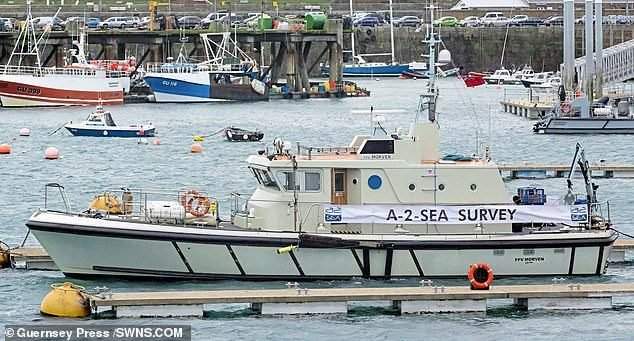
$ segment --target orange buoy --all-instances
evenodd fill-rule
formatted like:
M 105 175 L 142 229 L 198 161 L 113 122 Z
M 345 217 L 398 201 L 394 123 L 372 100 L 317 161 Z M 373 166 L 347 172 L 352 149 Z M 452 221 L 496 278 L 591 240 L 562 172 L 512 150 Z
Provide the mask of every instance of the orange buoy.
M 494 278 L 494 274 L 492 269 L 489 264 L 485 263 L 479 263 L 475 264 L 471 264 L 468 269 L 467 276 L 472 290 L 488 290 L 492 283 Z
M 48 147 L 45 151 L 45 159 L 52 160 L 58 159 L 59 157 L 59 151 L 57 148 L 53 147 Z
M 160 139 L 157 138 L 153 140 L 152 143 L 154 145 L 160 145 L 161 143 Z
M 11 146 L 8 144 L 0 144 L 0 154 L 10 154 L 11 152 Z
M 191 147 L 191 153 L 200 153 L 204 150 L 203 149 L 202 145 L 198 143 L 193 143 Z
M 19 135 L 22 136 L 30 136 L 31 131 L 30 129 L 25 127 L 26 128 L 21 128 L 19 131 Z

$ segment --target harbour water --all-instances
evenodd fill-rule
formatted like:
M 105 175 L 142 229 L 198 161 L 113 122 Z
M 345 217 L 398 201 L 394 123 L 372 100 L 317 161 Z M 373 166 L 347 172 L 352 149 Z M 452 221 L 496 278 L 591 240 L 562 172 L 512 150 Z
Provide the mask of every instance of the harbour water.
M 406 109 L 403 113 L 386 114 L 385 128 L 407 127 L 412 120 L 424 80 L 361 80 L 359 84 L 372 90 L 372 96 L 365 98 L 300 100 L 294 101 L 277 100 L 261 103 L 201 104 L 140 104 L 109 107 L 117 124 L 125 125 L 148 120 L 156 125 L 161 144 L 138 144 L 136 139 L 107 139 L 72 137 L 67 134 L 49 134 L 64 123 L 83 119 L 92 108 L 79 108 L 0 110 L 0 143 L 11 143 L 14 153 L 0 156 L 0 208 L 0 240 L 12 245 L 20 244 L 27 231 L 24 224 L 30 214 L 44 203 L 43 185 L 52 181 L 64 185 L 74 208 L 86 208 L 92 196 L 108 188 L 131 187 L 177 189 L 191 187 L 215 193 L 220 202 L 220 216 L 229 216 L 229 192 L 250 193 L 255 183 L 244 162 L 248 155 L 269 146 L 275 137 L 309 146 L 347 146 L 353 135 L 370 131 L 370 115 L 350 113 L 354 109 Z M 382 314 L 376 309 L 364 308 L 349 316 L 253 317 L 244 312 L 203 319 L 84 320 L 80 323 L 191 323 L 195 340 L 231 339 L 320 340 L 326 337 L 334 340 L 509 339 L 630 339 L 634 337 L 634 309 L 625 306 L 612 310 L 580 312 L 521 312 L 502 306 L 487 314 L 452 314 L 397 316 Z M 438 82 L 441 92 L 438 110 L 441 129 L 441 150 L 443 154 L 473 154 L 479 145 L 490 144 L 493 159 L 499 162 L 532 162 L 566 164 L 572 160 L 576 141 L 583 142 L 589 160 L 633 164 L 633 135 L 584 136 L 534 135 L 531 130 L 533 122 L 500 111 L 501 87 L 491 86 L 467 89 L 456 79 L 443 79 Z M 4 269 L 0 274 L 0 325 L 16 323 L 66 323 L 74 321 L 39 316 L 39 304 L 51 284 L 65 280 L 61 273 Z M 85 287 L 106 286 L 116 291 L 200 289 L 283 288 L 284 282 L 251 283 L 232 281 L 202 282 L 145 282 L 117 280 L 74 280 Z M 633 234 L 634 179 L 599 180 L 599 201 L 609 200 L 613 220 L 619 230 Z M 228 143 L 218 136 L 206 138 L 202 154 L 189 154 L 192 136 L 209 134 L 229 125 L 260 129 L 266 133 L 262 143 Z M 606 276 L 566 279 L 566 283 L 634 281 L 634 266 L 626 264 L 610 265 Z M 419 284 L 414 280 L 359 280 L 343 282 L 307 282 L 306 287 L 402 286 Z M 560 196 L 565 193 L 565 179 L 508 182 L 509 194 L 518 186 L 536 183 L 546 188 L 549 195 Z M 495 282 L 510 284 L 551 283 L 552 278 L 512 278 Z M 49 146 L 57 146 L 63 158 L 53 161 L 43 160 L 44 150 Z M 435 284 L 466 285 L 466 280 L 434 280 Z M 19 137 L 18 132 L 23 126 L 32 129 L 31 137 Z M 26 244 L 36 244 L 31 237 Z

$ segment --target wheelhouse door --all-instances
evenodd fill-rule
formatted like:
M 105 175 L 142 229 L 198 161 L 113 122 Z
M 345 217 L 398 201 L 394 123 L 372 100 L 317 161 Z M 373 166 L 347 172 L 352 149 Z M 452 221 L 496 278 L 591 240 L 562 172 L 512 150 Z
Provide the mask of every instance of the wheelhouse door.
M 332 175 L 332 187 L 331 204 L 347 204 L 346 181 L 346 169 L 334 169 Z

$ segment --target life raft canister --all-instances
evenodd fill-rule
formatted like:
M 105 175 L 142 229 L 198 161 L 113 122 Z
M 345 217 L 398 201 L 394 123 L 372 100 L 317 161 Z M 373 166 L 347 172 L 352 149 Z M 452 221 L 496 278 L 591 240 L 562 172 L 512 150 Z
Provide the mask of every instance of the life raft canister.
M 467 274 L 468 279 L 472 290 L 488 290 L 492 283 L 494 278 L 494 274 L 492 269 L 489 264 L 485 263 L 470 264 Z

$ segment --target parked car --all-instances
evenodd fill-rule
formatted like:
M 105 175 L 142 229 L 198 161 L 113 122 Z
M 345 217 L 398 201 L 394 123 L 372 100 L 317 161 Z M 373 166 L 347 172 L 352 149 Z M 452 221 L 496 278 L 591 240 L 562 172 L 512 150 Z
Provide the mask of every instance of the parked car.
M 73 17 L 69 17 L 61 23 L 61 24 L 64 29 L 67 27 L 76 26 L 80 27 L 85 26 L 85 22 L 84 17 L 75 16 Z
M 200 27 L 201 22 L 201 18 L 196 16 L 183 16 L 177 20 L 178 24 L 179 27 L 185 29 L 194 29 Z
M 212 22 L 228 14 L 225 12 L 211 12 L 205 17 L 201 19 L 201 23 L 200 24 L 201 28 L 209 28 L 211 22 Z
M 499 17 L 488 19 L 487 21 L 483 21 L 482 25 L 488 27 L 505 27 L 511 24 L 511 20 L 506 17 L 502 16 L 503 17 Z
M 129 24 L 129 18 L 127 17 L 110 17 L 104 21 L 99 24 L 99 28 L 104 29 L 124 29 L 128 27 L 132 27 Z
M 547 18 L 544 22 L 545 25 L 548 26 L 563 26 L 563 17 L 561 16 L 554 16 Z
M 493 25 L 501 19 L 499 18 L 505 18 L 503 13 L 501 12 L 487 12 L 480 20 L 482 25 L 485 26 L 496 26 L 498 25 Z
M 434 27 L 435 26 L 442 27 L 455 27 L 459 25 L 457 18 L 456 18 L 452 16 L 446 16 L 438 19 L 433 22 Z
M 467 17 L 466 17 L 459 22 L 460 26 L 465 27 L 475 27 L 480 26 L 480 18 L 476 16 L 469 16 Z
M 11 18 L 0 18 L 0 31 L 11 31 L 15 28 L 12 21 L 11 22 Z
M 380 25 L 381 25 L 388 22 L 383 14 L 378 13 L 374 13 L 370 12 L 371 13 L 366 13 L 363 17 L 363 18 L 372 17 L 376 18 L 378 20 L 379 24 Z
M 403 17 L 396 19 L 393 21 L 393 25 L 397 27 L 413 27 L 418 28 L 421 24 L 421 19 L 415 16 L 403 16 Z
M 354 27 L 375 27 L 380 26 L 380 24 L 379 20 L 375 17 L 363 17 L 353 22 Z
M 37 30 L 44 30 L 47 26 L 53 31 L 64 31 L 63 23 L 63 19 L 56 17 L 37 17 L 32 19 L 33 26 Z
M 510 25 L 513 26 L 540 26 L 545 24 L 543 19 L 535 17 L 529 17 L 526 15 L 517 15 L 510 19 Z
M 141 23 L 141 18 L 137 16 L 132 16 L 134 17 L 126 17 L 126 27 L 130 27 L 137 28 Z

